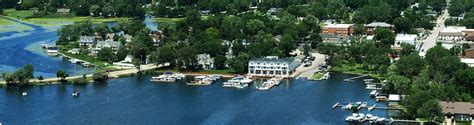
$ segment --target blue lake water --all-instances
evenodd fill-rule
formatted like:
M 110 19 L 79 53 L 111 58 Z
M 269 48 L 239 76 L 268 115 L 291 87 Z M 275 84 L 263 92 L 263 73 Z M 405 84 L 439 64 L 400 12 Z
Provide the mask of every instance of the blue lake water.
M 372 105 L 377 103 L 369 97 L 369 92 L 360 80 L 353 83 L 344 82 L 343 79 L 351 75 L 335 74 L 330 80 L 322 81 L 288 80 L 268 91 L 257 91 L 253 86 L 243 89 L 221 88 L 221 82 L 208 86 L 186 86 L 184 82 L 172 83 L 155 83 L 147 81 L 151 76 L 131 77 L 110 80 L 104 84 L 74 85 L 58 85 L 38 86 L 22 89 L 10 88 L 0 89 L 0 122 L 8 124 L 287 124 L 346 124 L 344 118 L 352 113 L 341 109 L 331 109 L 336 102 L 346 102 L 365 101 Z M 361 110 L 364 112 L 381 116 L 386 116 L 386 111 L 380 110 L 369 111 Z M 71 93 L 77 88 L 81 93 L 80 97 L 72 97 Z M 28 97 L 22 97 L 19 91 L 28 91 Z M 383 104 L 376 104 L 383 107 Z

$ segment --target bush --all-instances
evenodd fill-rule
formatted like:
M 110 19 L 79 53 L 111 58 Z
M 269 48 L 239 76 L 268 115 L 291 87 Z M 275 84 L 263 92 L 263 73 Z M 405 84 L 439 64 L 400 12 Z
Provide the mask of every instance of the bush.
M 103 82 L 107 80 L 108 78 L 108 76 L 106 72 L 102 71 L 97 71 L 93 74 L 93 78 L 94 82 Z
M 84 74 L 81 78 L 78 78 L 73 80 L 73 84 L 87 84 L 88 82 L 87 78 Z

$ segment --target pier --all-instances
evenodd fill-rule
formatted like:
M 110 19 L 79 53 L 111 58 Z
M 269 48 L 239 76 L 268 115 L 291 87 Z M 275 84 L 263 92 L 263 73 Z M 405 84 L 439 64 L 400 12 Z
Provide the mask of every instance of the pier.
M 344 81 L 349 82 L 354 82 L 355 79 L 357 79 L 369 76 L 370 75 L 365 74 L 367 75 L 363 75 L 350 78 L 344 79 Z

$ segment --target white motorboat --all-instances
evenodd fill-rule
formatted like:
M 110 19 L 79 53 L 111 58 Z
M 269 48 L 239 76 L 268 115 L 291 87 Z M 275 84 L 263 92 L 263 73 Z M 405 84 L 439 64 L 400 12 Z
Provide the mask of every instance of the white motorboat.
M 152 77 L 150 80 L 150 81 L 155 82 L 175 82 L 176 80 L 177 79 L 172 77 L 161 75 L 157 77 Z

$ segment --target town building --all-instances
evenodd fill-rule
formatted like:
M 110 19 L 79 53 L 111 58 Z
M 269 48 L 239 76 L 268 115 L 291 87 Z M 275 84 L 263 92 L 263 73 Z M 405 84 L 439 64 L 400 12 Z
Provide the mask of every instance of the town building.
M 105 37 L 106 37 L 106 40 L 114 40 L 116 34 L 114 33 L 107 33 Z
M 447 27 L 443 29 L 444 30 L 439 31 L 438 39 L 444 41 L 455 42 L 464 40 L 464 35 L 463 31 L 466 31 L 466 27 L 450 26 Z
M 405 43 L 413 45 L 416 45 L 417 43 L 417 35 L 415 34 L 397 34 L 397 35 L 395 39 L 395 45 L 393 45 L 399 47 L 401 44 Z
M 214 58 L 211 58 L 210 54 L 200 54 L 196 55 L 196 56 L 199 68 L 205 70 L 209 70 L 214 68 Z
M 472 48 L 464 50 L 464 52 L 463 55 L 464 53 L 463 57 L 468 58 L 474 58 L 474 47 L 472 47 Z
M 348 36 L 353 34 L 354 32 L 354 24 L 330 24 L 325 26 L 324 27 L 322 33 L 324 34 L 335 35 Z
M 264 58 L 253 59 L 249 61 L 248 65 L 248 74 L 249 76 L 262 77 L 286 77 L 284 78 L 290 77 L 290 76 L 301 63 L 301 60 L 297 59 L 289 58 L 279 58 L 276 56 L 268 56 Z
M 391 30 L 394 31 L 394 25 L 389 24 L 384 22 L 375 22 L 365 25 L 366 30 L 366 34 L 369 35 L 373 35 L 375 34 L 375 30 L 378 28 L 386 28 Z
M 466 64 L 470 67 L 474 67 L 474 47 L 469 49 L 464 50 L 463 54 L 460 58 L 460 61 Z
M 94 36 L 80 36 L 80 38 L 78 42 L 80 46 L 86 46 L 90 48 L 91 47 L 96 44 L 96 37 Z
M 439 103 L 442 109 L 442 112 L 445 116 L 445 123 L 450 124 L 452 124 L 456 122 L 470 122 L 472 121 L 472 117 L 474 114 L 474 103 L 472 102 L 462 102 L 444 101 L 440 101 L 440 103 Z

